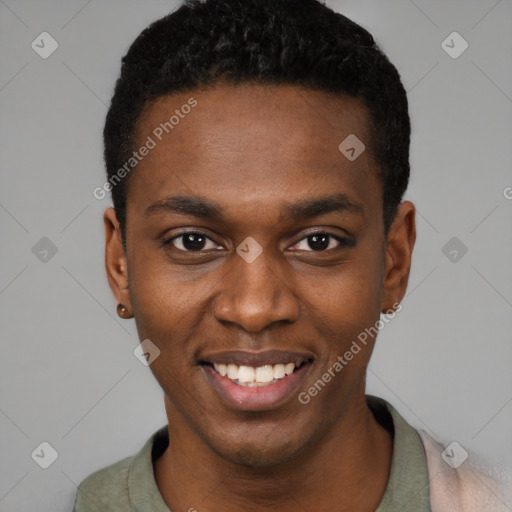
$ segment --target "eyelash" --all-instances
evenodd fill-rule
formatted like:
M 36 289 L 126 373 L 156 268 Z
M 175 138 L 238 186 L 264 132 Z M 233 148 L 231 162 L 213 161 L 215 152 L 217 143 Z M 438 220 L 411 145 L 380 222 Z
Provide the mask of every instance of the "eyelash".
M 326 230 L 310 232 L 292 245 L 295 245 L 312 236 L 319 235 L 326 235 L 331 238 L 336 240 L 340 245 L 334 249 L 346 247 L 351 247 L 355 245 L 354 241 L 348 238 L 342 237 Z M 217 243 L 204 233 L 200 231 L 186 231 L 172 237 L 163 241 L 162 246 L 173 246 L 173 241 L 181 238 L 187 235 L 192 234 L 200 235 L 210 241 Z M 186 253 L 195 253 L 200 254 L 204 250 L 194 251 L 175 248 L 179 251 Z M 318 253 L 327 252 L 333 248 L 320 251 L 309 250 L 308 252 Z

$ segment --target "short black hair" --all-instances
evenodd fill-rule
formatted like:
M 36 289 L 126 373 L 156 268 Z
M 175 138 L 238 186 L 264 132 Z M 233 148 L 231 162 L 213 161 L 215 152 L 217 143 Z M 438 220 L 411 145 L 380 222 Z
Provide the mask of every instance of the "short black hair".
M 379 177 L 382 184 L 384 229 L 387 234 L 408 184 L 410 169 L 409 161 L 410 125 L 406 93 L 397 70 L 380 49 L 369 32 L 351 20 L 316 0 L 187 0 L 174 12 L 154 22 L 141 32 L 122 59 L 121 74 L 117 81 L 104 127 L 104 157 L 109 181 L 133 155 L 137 122 L 144 107 L 151 101 L 173 93 L 213 86 L 222 81 L 234 84 L 247 82 L 261 84 L 292 85 L 358 98 L 364 103 L 370 115 L 369 148 L 377 164 Z M 113 204 L 120 224 L 124 248 L 126 239 L 126 184 L 128 176 L 111 187 Z

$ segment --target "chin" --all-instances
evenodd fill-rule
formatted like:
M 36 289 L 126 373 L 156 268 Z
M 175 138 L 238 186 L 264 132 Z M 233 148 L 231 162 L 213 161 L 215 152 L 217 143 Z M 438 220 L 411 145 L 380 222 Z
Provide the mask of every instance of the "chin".
M 300 451 L 289 445 L 285 446 L 281 445 L 277 446 L 260 446 L 243 444 L 243 446 L 233 447 L 218 454 L 226 460 L 234 464 L 250 467 L 256 467 L 261 468 L 277 466 L 295 458 Z
M 301 434 L 294 437 L 289 433 L 282 430 L 281 435 L 275 436 L 280 427 L 278 426 L 263 434 L 255 435 L 251 438 L 246 432 L 242 435 L 238 432 L 233 433 L 228 439 L 225 438 L 216 440 L 210 439 L 205 440 L 210 447 L 218 456 L 231 463 L 243 466 L 260 468 L 277 466 L 294 459 L 300 455 L 306 447 L 307 441 Z

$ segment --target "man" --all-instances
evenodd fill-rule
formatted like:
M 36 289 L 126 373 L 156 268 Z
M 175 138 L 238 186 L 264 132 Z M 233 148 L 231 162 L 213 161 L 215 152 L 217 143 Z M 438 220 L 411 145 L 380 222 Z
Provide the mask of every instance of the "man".
M 457 471 L 441 460 L 442 446 L 411 427 L 388 402 L 365 394 L 365 375 L 383 314 L 393 316 L 406 292 L 416 232 L 414 204 L 401 200 L 408 184 L 410 127 L 406 95 L 398 73 L 366 30 L 314 0 L 210 0 L 190 2 L 144 30 L 125 55 L 104 130 L 106 168 L 114 205 L 104 213 L 107 276 L 122 318 L 134 318 L 145 356 L 164 393 L 168 425 L 155 432 L 139 453 L 90 475 L 78 488 L 75 512 L 94 511 L 297 511 L 352 511 L 507 510 L 492 481 L 464 464 Z

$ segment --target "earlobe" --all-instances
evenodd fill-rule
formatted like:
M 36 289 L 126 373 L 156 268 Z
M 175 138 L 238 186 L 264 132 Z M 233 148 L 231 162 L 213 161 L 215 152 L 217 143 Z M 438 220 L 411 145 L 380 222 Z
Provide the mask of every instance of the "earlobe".
M 416 238 L 415 213 L 415 207 L 413 203 L 409 201 L 405 201 L 398 206 L 397 213 L 388 233 L 387 243 L 386 264 L 381 311 L 386 314 L 397 310 L 401 301 L 405 295 L 409 277 L 413 250 Z
M 103 217 L 105 232 L 105 266 L 109 285 L 116 299 L 117 303 L 123 306 L 123 310 L 122 318 L 132 318 L 129 291 L 127 262 L 123 247 L 120 226 L 114 208 L 110 207 L 105 210 Z M 121 308 L 118 307 L 118 315 Z

